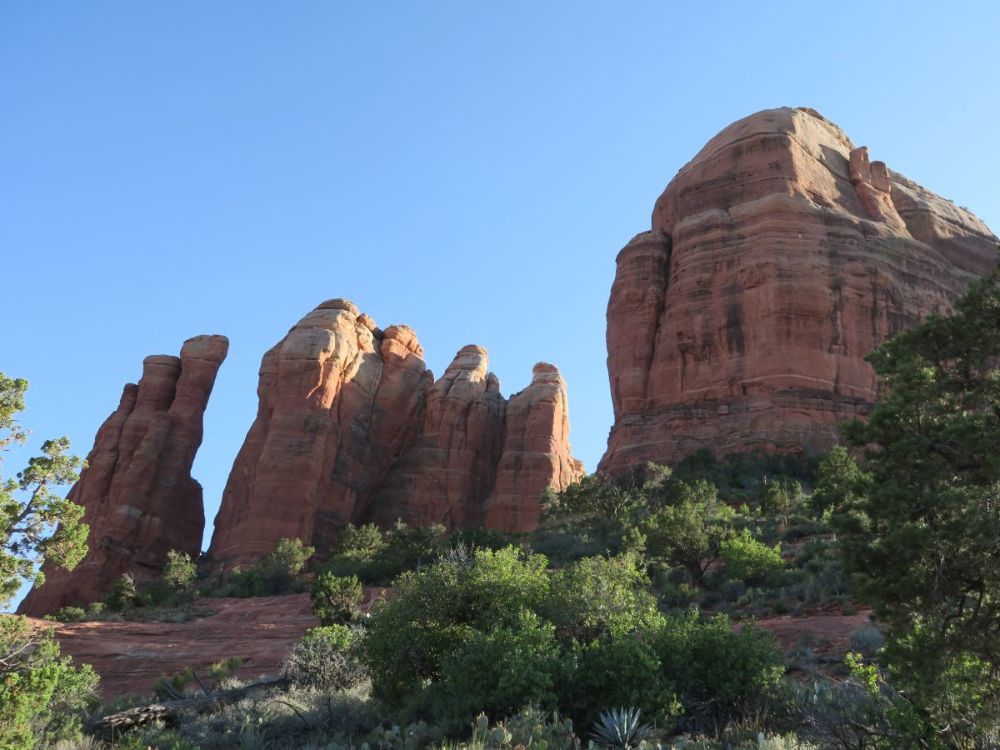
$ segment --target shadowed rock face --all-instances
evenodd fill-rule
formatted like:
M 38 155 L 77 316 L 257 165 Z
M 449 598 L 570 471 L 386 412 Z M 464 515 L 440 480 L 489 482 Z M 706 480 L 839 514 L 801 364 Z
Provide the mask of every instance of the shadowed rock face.
M 415 525 L 468 526 L 482 524 L 495 487 L 510 486 L 520 505 L 533 506 L 536 519 L 542 493 L 550 486 L 559 489 L 583 473 L 569 453 L 565 387 L 558 378 L 559 398 L 549 399 L 560 412 L 548 420 L 531 420 L 530 428 L 546 431 L 531 444 L 561 455 L 543 458 L 554 470 L 547 472 L 535 467 L 522 471 L 523 462 L 504 461 L 510 404 L 501 396 L 497 377 L 488 371 L 487 351 L 477 346 L 464 347 L 437 383 L 425 365 L 422 350 L 412 330 L 402 325 L 381 330 L 351 303 L 340 299 L 323 303 L 294 326 L 286 337 L 265 355 L 260 370 L 258 415 L 233 466 L 223 497 L 209 554 L 222 564 L 248 563 L 272 550 L 278 538 L 299 537 L 324 552 L 335 542 L 339 529 L 350 522 L 390 524 L 399 519 Z M 505 529 L 515 522 L 510 514 L 496 513 L 488 520 Z
M 614 475 L 649 461 L 671 463 L 702 447 L 721 453 L 759 449 L 819 452 L 836 442 L 840 422 L 869 412 L 877 389 L 873 371 L 862 359 L 874 347 L 931 312 L 944 311 L 973 278 L 988 271 L 996 260 L 995 236 L 977 217 L 868 159 L 867 148 L 856 148 L 840 129 L 811 110 L 783 108 L 757 113 L 726 128 L 677 174 L 655 205 L 651 230 L 638 235 L 620 252 L 607 313 L 608 367 L 616 420 L 599 471 Z
M 492 492 L 503 447 L 507 404 L 500 392 L 499 380 L 488 369 L 488 355 L 482 347 L 471 345 L 460 350 L 441 378 L 433 384 L 426 395 L 423 420 L 419 433 L 395 463 L 378 492 L 369 517 L 385 526 L 399 519 L 411 525 L 425 526 L 436 523 L 460 527 L 482 524 L 482 502 Z
M 204 524 L 202 489 L 189 473 L 202 437 L 202 419 L 218 370 L 228 351 L 228 340 L 222 336 L 200 336 L 185 341 L 179 357 L 156 355 L 145 358 L 140 383 L 126 385 L 118 408 L 101 426 L 80 478 L 67 497 L 85 508 L 84 520 L 90 527 L 88 555 L 72 572 L 46 567 L 46 583 L 30 591 L 18 611 L 35 615 L 49 613 L 69 604 L 88 603 L 104 597 L 120 574 L 129 572 L 140 582 L 158 576 L 171 549 L 198 555 Z
M 569 442 L 569 424 L 566 386 L 557 368 L 551 364 L 539 363 L 533 369 L 532 383 L 524 390 L 512 396 L 507 403 L 506 435 L 498 467 L 494 494 L 488 504 L 485 520 L 486 527 L 515 531 L 530 531 L 537 526 L 540 514 L 540 505 L 537 500 L 539 488 L 561 489 L 580 479 L 585 473 L 583 463 L 573 458 Z

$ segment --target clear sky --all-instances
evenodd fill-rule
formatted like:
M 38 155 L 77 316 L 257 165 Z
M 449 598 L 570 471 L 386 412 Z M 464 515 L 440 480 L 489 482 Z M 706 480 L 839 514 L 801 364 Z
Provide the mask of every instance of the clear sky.
M 612 419 L 605 364 L 604 315 L 617 252 L 634 234 L 648 228 L 653 202 L 676 171 L 724 125 L 760 109 L 786 105 L 814 107 L 894 169 L 966 207 L 1000 230 L 1000 107 L 997 47 L 1000 5 L 994 2 L 509 2 L 73 2 L 7 2 L 0 4 L 0 255 L 4 288 L 0 370 L 31 380 L 25 423 L 36 433 L 32 446 L 8 457 L 7 471 L 18 468 L 43 438 L 67 434 L 80 455 L 89 451 L 96 429 L 117 404 L 123 383 L 137 379 L 146 354 L 177 353 L 184 338 L 203 333 L 224 333 L 232 341 L 206 416 L 205 439 L 192 473 L 205 487 L 208 538 L 228 471 L 255 413 L 259 358 L 308 310 L 329 297 L 348 297 L 383 326 L 404 322 L 416 329 L 436 376 L 465 343 L 485 345 L 506 395 L 525 387 L 536 360 L 557 363 L 569 385 L 573 445 L 591 471 L 602 454 Z

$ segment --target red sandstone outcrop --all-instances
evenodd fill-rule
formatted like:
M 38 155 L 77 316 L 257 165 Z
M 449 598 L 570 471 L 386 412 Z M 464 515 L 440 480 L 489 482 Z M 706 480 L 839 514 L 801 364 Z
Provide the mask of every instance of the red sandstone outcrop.
M 280 537 L 299 538 L 324 548 L 333 541 L 337 529 L 366 514 L 369 500 L 399 452 L 414 420 L 419 416 L 433 376 L 427 371 L 416 336 L 406 327 L 396 325 L 383 333 L 349 301 L 337 299 L 323 303 L 297 323 L 283 340 L 264 355 L 260 371 L 258 414 L 238 455 L 225 488 L 210 551 L 213 559 L 250 561 L 272 550 Z
M 540 513 L 539 495 L 547 488 L 561 489 L 580 479 L 585 474 L 583 464 L 572 457 L 569 441 L 569 424 L 566 386 L 557 368 L 548 363 L 539 363 L 534 366 L 531 386 L 509 398 L 507 405 L 506 436 L 497 472 L 494 494 L 488 505 L 485 521 L 487 527 L 515 531 L 530 531 L 537 526 Z
M 608 308 L 608 367 L 616 418 L 599 471 L 614 475 L 648 461 L 673 462 L 701 447 L 717 452 L 787 449 L 817 452 L 835 443 L 840 422 L 871 409 L 877 381 L 863 357 L 882 341 L 931 312 L 943 310 L 976 275 L 986 272 L 995 263 L 995 236 L 978 218 L 868 159 L 867 148 L 856 148 L 840 129 L 810 109 L 766 110 L 732 124 L 708 143 L 673 179 L 654 207 L 651 231 L 636 236 L 620 253 Z
M 307 315 L 264 357 L 260 371 L 258 415 L 235 462 L 223 498 L 209 554 L 223 564 L 248 563 L 273 549 L 278 538 L 296 537 L 316 546 L 321 554 L 335 541 L 338 530 L 348 523 L 376 522 L 387 525 L 401 519 L 411 524 L 480 525 L 486 520 L 486 506 L 496 487 L 504 487 L 503 508 L 489 519 L 499 527 L 525 526 L 519 518 L 537 517 L 540 498 L 548 487 L 561 488 L 583 473 L 569 453 L 565 387 L 558 378 L 559 397 L 550 394 L 547 419 L 518 417 L 518 433 L 536 429 L 545 433 L 516 439 L 511 451 L 542 451 L 550 470 L 538 465 L 540 459 L 504 461 L 509 406 L 500 393 L 498 379 L 488 371 L 486 351 L 474 345 L 463 348 L 437 383 L 423 361 L 423 352 L 411 328 L 396 325 L 382 331 L 350 302 L 332 299 Z
M 159 575 L 171 548 L 198 555 L 204 524 L 202 489 L 189 473 L 202 437 L 202 419 L 218 370 L 228 351 L 228 340 L 222 336 L 200 336 L 185 341 L 179 357 L 160 355 L 145 358 L 140 383 L 126 385 L 118 408 L 100 428 L 80 478 L 67 497 L 85 508 L 84 520 L 90 527 L 87 556 L 73 571 L 45 568 L 46 582 L 31 591 L 18 610 L 33 615 L 48 614 L 67 604 L 87 603 L 102 598 L 121 573 L 129 572 L 140 581 Z
M 394 464 L 376 496 L 370 517 L 385 526 L 399 519 L 411 525 L 424 526 L 437 523 L 453 527 L 464 527 L 482 524 L 482 504 L 493 488 L 504 442 L 507 404 L 500 392 L 499 380 L 488 369 L 488 354 L 482 347 L 471 345 L 460 350 L 441 378 L 427 392 L 422 429 L 418 436 Z

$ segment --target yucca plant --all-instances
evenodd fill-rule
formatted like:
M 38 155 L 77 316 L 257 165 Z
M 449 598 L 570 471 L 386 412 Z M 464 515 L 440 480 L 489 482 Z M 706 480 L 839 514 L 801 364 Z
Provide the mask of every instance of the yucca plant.
M 602 713 L 592 729 L 591 736 L 597 745 L 615 750 L 636 750 L 644 740 L 648 738 L 652 730 L 650 724 L 640 724 L 641 710 L 631 707 L 614 709 Z

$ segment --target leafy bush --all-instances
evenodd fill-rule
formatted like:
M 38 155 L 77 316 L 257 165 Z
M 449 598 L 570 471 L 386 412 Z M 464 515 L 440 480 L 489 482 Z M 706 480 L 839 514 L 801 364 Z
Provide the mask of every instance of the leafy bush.
M 586 643 L 607 632 L 630 633 L 653 622 L 656 616 L 655 600 L 647 589 L 649 581 L 634 555 L 624 555 L 612 558 L 594 557 L 584 559 L 550 575 L 550 588 L 540 610 L 556 627 L 561 639 L 575 639 Z
M 856 503 L 859 498 L 859 491 L 862 487 L 863 473 L 844 446 L 835 446 L 821 458 L 816 475 L 816 486 L 809 500 L 810 507 L 819 515 L 829 510 L 841 510 Z
M 391 529 L 382 533 L 374 523 L 358 527 L 349 524 L 342 532 L 340 540 L 327 561 L 326 569 L 337 576 L 356 576 L 364 585 L 386 585 L 402 573 L 432 562 L 448 547 L 448 535 L 442 526 L 412 527 L 398 521 Z
M 195 563 L 187 553 L 170 550 L 167 554 L 167 561 L 163 573 L 163 581 L 173 589 L 179 591 L 187 591 L 192 587 L 197 571 Z
M 65 606 L 55 613 L 54 619 L 60 622 L 67 623 L 80 622 L 86 617 L 87 613 L 83 608 L 72 606 Z
M 801 484 L 796 480 L 785 478 L 778 478 L 767 481 L 762 488 L 759 498 L 759 507 L 762 514 L 774 516 L 786 516 L 800 500 L 803 493 Z
M 727 616 L 718 615 L 710 620 L 702 620 L 697 610 L 691 610 L 687 615 L 668 619 L 655 635 L 654 647 L 660 660 L 665 678 L 672 683 L 686 714 L 685 721 L 690 727 L 707 727 L 748 716 L 771 707 L 780 696 L 784 667 L 772 634 L 749 625 L 735 633 Z
M 576 644 L 569 647 L 558 689 L 559 708 L 569 715 L 585 722 L 596 720 L 602 710 L 615 705 L 632 705 L 646 711 L 647 715 L 668 726 L 672 724 L 680 710 L 672 682 L 664 672 L 651 635 L 647 633 L 609 633 L 586 644 Z
M 108 609 L 119 610 L 132 606 L 136 603 L 138 595 L 134 578 L 131 574 L 126 572 L 121 575 L 115 582 L 111 594 L 106 598 L 105 603 Z
M 782 568 L 782 559 L 779 544 L 769 547 L 756 539 L 749 529 L 743 529 L 733 538 L 723 541 L 720 546 L 720 553 L 725 562 L 727 572 L 731 577 L 746 582 L 758 582 Z
M 326 690 L 340 690 L 357 686 L 365 677 L 365 671 L 357 656 L 355 632 L 343 625 L 329 625 L 310 629 L 295 646 L 292 653 L 283 665 L 282 671 L 295 685 Z
M 719 501 L 715 487 L 707 482 L 699 480 L 692 483 L 681 482 L 672 484 L 668 491 L 668 505 L 652 514 L 644 523 L 643 528 L 652 560 L 661 559 L 672 565 L 682 565 L 689 573 L 692 584 L 700 585 L 707 569 L 719 556 L 722 544 L 731 533 L 730 524 L 734 512 Z
M 356 609 L 363 597 L 363 587 L 356 576 L 340 577 L 328 571 L 324 571 L 317 574 L 311 589 L 311 597 L 314 612 L 322 625 L 345 624 L 349 623 Z
M 872 625 L 866 625 L 854 631 L 850 635 L 850 647 L 852 651 L 861 653 L 867 657 L 874 656 L 885 644 L 885 636 L 877 628 Z
M 36 630 L 26 617 L 0 616 L 0 747 L 17 750 L 49 745 L 61 739 L 72 739 L 80 736 L 83 718 L 96 701 L 95 691 L 99 677 L 88 664 L 76 669 L 71 658 L 61 656 L 60 647 L 50 630 Z
M 514 547 L 498 551 L 478 550 L 468 560 L 444 559 L 430 566 L 402 574 L 395 583 L 396 598 L 378 604 L 372 613 L 366 647 L 366 660 L 371 674 L 373 695 L 391 706 L 401 707 L 405 704 L 428 705 L 436 684 L 442 679 L 445 660 L 478 632 L 487 633 L 495 629 L 512 629 L 529 622 L 522 615 L 536 609 L 548 592 L 547 559 L 538 555 L 526 556 Z M 481 678 L 489 682 L 488 673 Z
M 554 627 L 530 611 L 522 610 L 509 625 L 497 625 L 485 630 L 473 630 L 457 641 L 440 661 L 440 677 L 434 684 L 430 697 L 433 715 L 447 730 L 466 726 L 469 717 L 483 711 L 502 716 L 512 714 L 523 705 L 534 704 L 547 709 L 555 709 L 554 683 L 561 659 Z
M 283 538 L 278 541 L 274 550 L 265 556 L 254 566 L 246 570 L 235 570 L 229 578 L 228 585 L 214 593 L 239 597 L 272 596 L 290 593 L 296 590 L 297 578 L 314 552 L 314 548 L 305 546 L 300 539 Z

